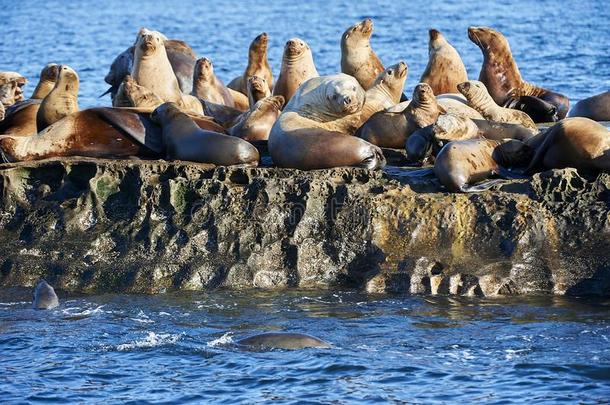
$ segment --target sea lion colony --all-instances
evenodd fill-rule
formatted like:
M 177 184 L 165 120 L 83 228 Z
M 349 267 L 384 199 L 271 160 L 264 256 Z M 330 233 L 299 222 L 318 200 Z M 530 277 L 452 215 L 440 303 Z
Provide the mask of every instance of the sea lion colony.
M 266 32 L 256 37 L 250 46 L 244 73 L 226 84 L 215 74 L 212 59 L 198 58 L 188 44 L 144 28 L 139 31 L 133 44 L 114 59 L 105 80 L 111 87 L 112 107 L 78 109 L 79 74 L 66 65 L 47 64 L 41 72 L 39 82 L 30 99 L 24 100 L 22 88 L 28 81 L 16 72 L 0 72 L 0 151 L 4 161 L 24 161 L 64 156 L 175 159 L 224 165 L 257 165 L 260 161 L 259 151 L 250 142 L 267 142 L 275 166 L 307 170 L 349 166 L 379 169 L 386 165 L 382 148 L 403 148 L 415 166 L 434 162 L 433 169 L 415 171 L 420 175 L 434 173 L 448 191 L 479 191 L 494 183 L 492 177 L 526 176 L 537 170 L 568 167 L 599 171 L 610 171 L 610 131 L 595 121 L 610 121 L 610 91 L 581 101 L 570 111 L 568 97 L 527 82 L 522 78 L 505 36 L 492 28 L 470 26 L 467 37 L 482 51 L 484 59 L 478 80 L 469 80 L 459 53 L 438 30 L 429 30 L 429 62 L 410 101 L 402 94 L 409 67 L 402 61 L 385 68 L 369 43 L 373 30 L 372 20 L 367 19 L 348 28 L 341 37 L 341 74 L 319 76 L 311 48 L 303 39 L 291 38 L 285 46 L 279 75 L 275 81 L 267 59 L 268 39 Z M 542 132 L 535 123 L 558 121 Z

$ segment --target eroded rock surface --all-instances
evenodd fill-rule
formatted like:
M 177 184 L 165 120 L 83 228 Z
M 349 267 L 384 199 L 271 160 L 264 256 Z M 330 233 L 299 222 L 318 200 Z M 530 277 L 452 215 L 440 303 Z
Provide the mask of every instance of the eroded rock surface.
M 308 172 L 273 168 L 224 168 L 183 162 L 65 159 L 60 160 L 0 165 L 2 196 L 0 203 L 0 286 L 32 286 L 42 276 L 57 288 L 70 291 L 154 293 L 166 291 L 225 288 L 345 287 L 362 289 L 372 293 L 390 292 L 419 294 L 502 295 L 538 293 L 610 295 L 610 174 L 589 175 L 570 169 L 543 172 L 528 180 L 511 181 L 481 194 L 448 194 L 433 177 L 409 178 L 404 169 L 389 166 L 385 172 L 343 168 Z

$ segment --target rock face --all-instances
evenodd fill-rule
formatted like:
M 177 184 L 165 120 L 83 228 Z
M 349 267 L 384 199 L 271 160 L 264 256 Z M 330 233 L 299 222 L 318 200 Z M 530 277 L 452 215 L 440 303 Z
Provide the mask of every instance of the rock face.
M 445 194 L 436 179 L 408 177 L 408 171 L 390 166 L 385 172 L 346 168 L 308 172 L 273 168 L 225 168 L 183 162 L 64 159 L 59 160 L 0 165 L 2 196 L 0 203 L 0 286 L 32 286 L 42 276 L 58 289 L 71 291 L 153 293 L 175 290 L 224 288 L 345 287 L 380 293 L 487 295 L 541 293 L 610 295 L 610 174 L 588 175 L 569 169 L 543 172 L 527 180 L 510 181 L 481 194 Z

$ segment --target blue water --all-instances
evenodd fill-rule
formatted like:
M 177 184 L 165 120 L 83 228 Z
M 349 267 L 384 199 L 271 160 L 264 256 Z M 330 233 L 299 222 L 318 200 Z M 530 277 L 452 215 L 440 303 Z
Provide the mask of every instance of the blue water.
M 371 297 L 352 292 L 223 292 L 150 296 L 113 295 L 78 297 L 60 295 L 62 306 L 49 312 L 30 310 L 28 290 L 0 289 L 0 403 L 33 402 L 113 403 L 130 401 L 177 402 L 331 402 L 485 402 L 608 402 L 610 398 L 610 302 L 545 297 L 496 300 L 408 297 Z M 81 78 L 80 107 L 110 104 L 109 98 L 97 98 L 108 86 L 102 81 L 113 58 L 132 43 L 139 28 L 145 26 L 190 43 L 200 56 L 210 56 L 220 77 L 227 82 L 245 68 L 249 41 L 263 30 L 270 34 L 269 60 L 277 76 L 284 42 L 297 35 L 310 43 L 321 75 L 339 71 L 339 38 L 346 27 L 367 16 L 375 20 L 372 46 L 387 65 L 404 59 L 410 67 L 405 92 L 410 93 L 427 64 L 427 29 L 441 29 L 461 54 L 471 77 L 477 78 L 482 59 L 479 49 L 466 38 L 468 25 L 491 25 L 507 34 L 524 79 L 568 95 L 573 101 L 610 89 L 610 7 L 607 1 L 390 1 L 252 1 L 235 2 L 205 1 L 161 2 L 112 0 L 48 1 L 0 0 L 0 70 L 17 70 L 31 79 L 25 95 L 33 91 L 39 71 L 48 62 L 66 63 L 77 70 Z M 250 352 L 237 349 L 232 343 L 239 338 L 270 329 L 311 333 L 331 342 L 335 348 L 326 350 Z

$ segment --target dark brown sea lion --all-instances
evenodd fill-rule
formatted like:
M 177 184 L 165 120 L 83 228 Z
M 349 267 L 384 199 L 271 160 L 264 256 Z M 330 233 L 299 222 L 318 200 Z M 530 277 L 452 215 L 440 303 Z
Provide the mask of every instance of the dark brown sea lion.
M 55 85 L 59 69 L 59 65 L 52 63 L 45 66 L 41 72 L 39 81 L 30 99 L 19 102 L 8 108 L 6 112 L 5 120 L 0 123 L 0 134 L 21 135 L 23 136 L 37 134 L 36 118 L 42 99 L 48 95 Z
M 296 38 L 292 38 L 285 44 L 280 74 L 273 90 L 273 95 L 282 95 L 286 101 L 288 103 L 301 84 L 311 78 L 319 76 L 314 63 L 312 53 L 310 47 L 303 40 Z
M 58 73 L 55 85 L 51 91 L 42 101 L 36 117 L 37 131 L 41 131 L 50 125 L 79 110 L 78 103 L 79 79 L 78 75 L 73 69 L 66 65 L 61 65 L 58 69 Z
M 373 24 L 372 19 L 368 18 L 352 26 L 343 33 L 341 40 L 341 71 L 356 78 L 362 87 L 366 90 L 373 86 L 377 77 L 384 71 L 384 67 L 377 55 L 371 47 L 370 40 L 373 30 Z
M 608 91 L 582 100 L 581 100 L 574 105 L 567 116 L 571 117 L 585 117 L 597 121 L 610 121 L 610 91 Z
M 205 116 L 213 118 L 215 122 L 216 122 L 222 126 L 226 129 L 233 127 L 239 120 L 244 113 L 244 112 L 235 108 L 229 107 L 223 104 L 218 104 L 203 100 L 200 102 L 202 103 Z
M 455 93 L 457 90 L 457 85 L 468 80 L 466 69 L 459 54 L 455 49 L 444 37 L 438 30 L 429 29 L 429 59 L 428 64 L 419 82 L 426 83 L 430 85 L 434 93 L 438 95 L 446 93 Z
M 166 158 L 170 160 L 184 160 L 225 166 L 236 165 L 242 165 L 257 166 L 259 159 L 259 154 L 256 148 L 248 142 L 238 138 L 212 131 L 203 130 L 186 114 L 174 103 L 164 103 L 153 112 L 150 119 L 162 126 L 163 142 L 165 149 Z
M 248 141 L 264 141 L 268 140 L 271 129 L 279 116 L 284 105 L 284 100 L 282 96 L 271 96 L 258 101 L 254 106 L 253 109 L 242 114 L 234 126 L 227 131 L 230 135 L 238 137 Z
M 481 49 L 484 59 L 479 77 L 480 81 L 484 83 L 495 102 L 501 106 L 506 104 L 511 99 L 516 99 L 522 96 L 530 96 L 537 97 L 557 107 L 558 118 L 563 119 L 567 114 L 569 107 L 569 99 L 564 95 L 547 90 L 524 81 L 514 59 L 508 42 L 502 33 L 488 27 L 469 27 L 468 32 L 469 39 Z
M 537 137 L 529 140 L 528 144 L 536 147 L 536 153 L 527 170 L 531 172 L 539 168 L 549 169 L 570 167 L 580 169 L 598 171 L 610 171 L 610 131 L 602 125 L 588 118 L 575 117 L 562 120 Z
M 274 163 L 279 166 L 307 170 L 329 168 L 341 166 L 353 166 L 374 169 L 382 168 L 386 163 L 381 149 L 357 137 L 350 136 L 354 123 L 358 121 L 365 97 L 365 92 L 354 77 L 343 74 L 312 78 L 301 86 L 287 105 L 272 129 L 269 139 L 269 150 Z
M 212 62 L 207 58 L 201 58 L 197 60 L 194 71 L 193 82 L 193 89 L 191 94 L 197 98 L 210 101 L 214 103 L 226 105 L 233 108 L 235 105 L 233 98 L 230 93 L 229 90 L 215 74 Z
M 267 83 L 265 79 L 261 77 L 257 76 L 252 76 L 248 78 L 247 85 L 247 94 L 249 103 L 251 110 L 258 101 L 271 96 L 271 92 Z
M 243 74 L 238 77 L 233 79 L 228 85 L 228 87 L 245 95 L 247 95 L 247 81 L 249 77 L 256 76 L 264 78 L 267 82 L 270 92 L 273 87 L 273 75 L 267 58 L 268 44 L 268 37 L 267 33 L 261 33 L 250 44 L 248 56 L 248 64 Z
M 536 123 L 555 122 L 559 120 L 557 113 L 557 107 L 539 98 L 531 96 L 522 96 L 517 98 L 507 100 L 507 101 L 502 107 L 523 111 Z

